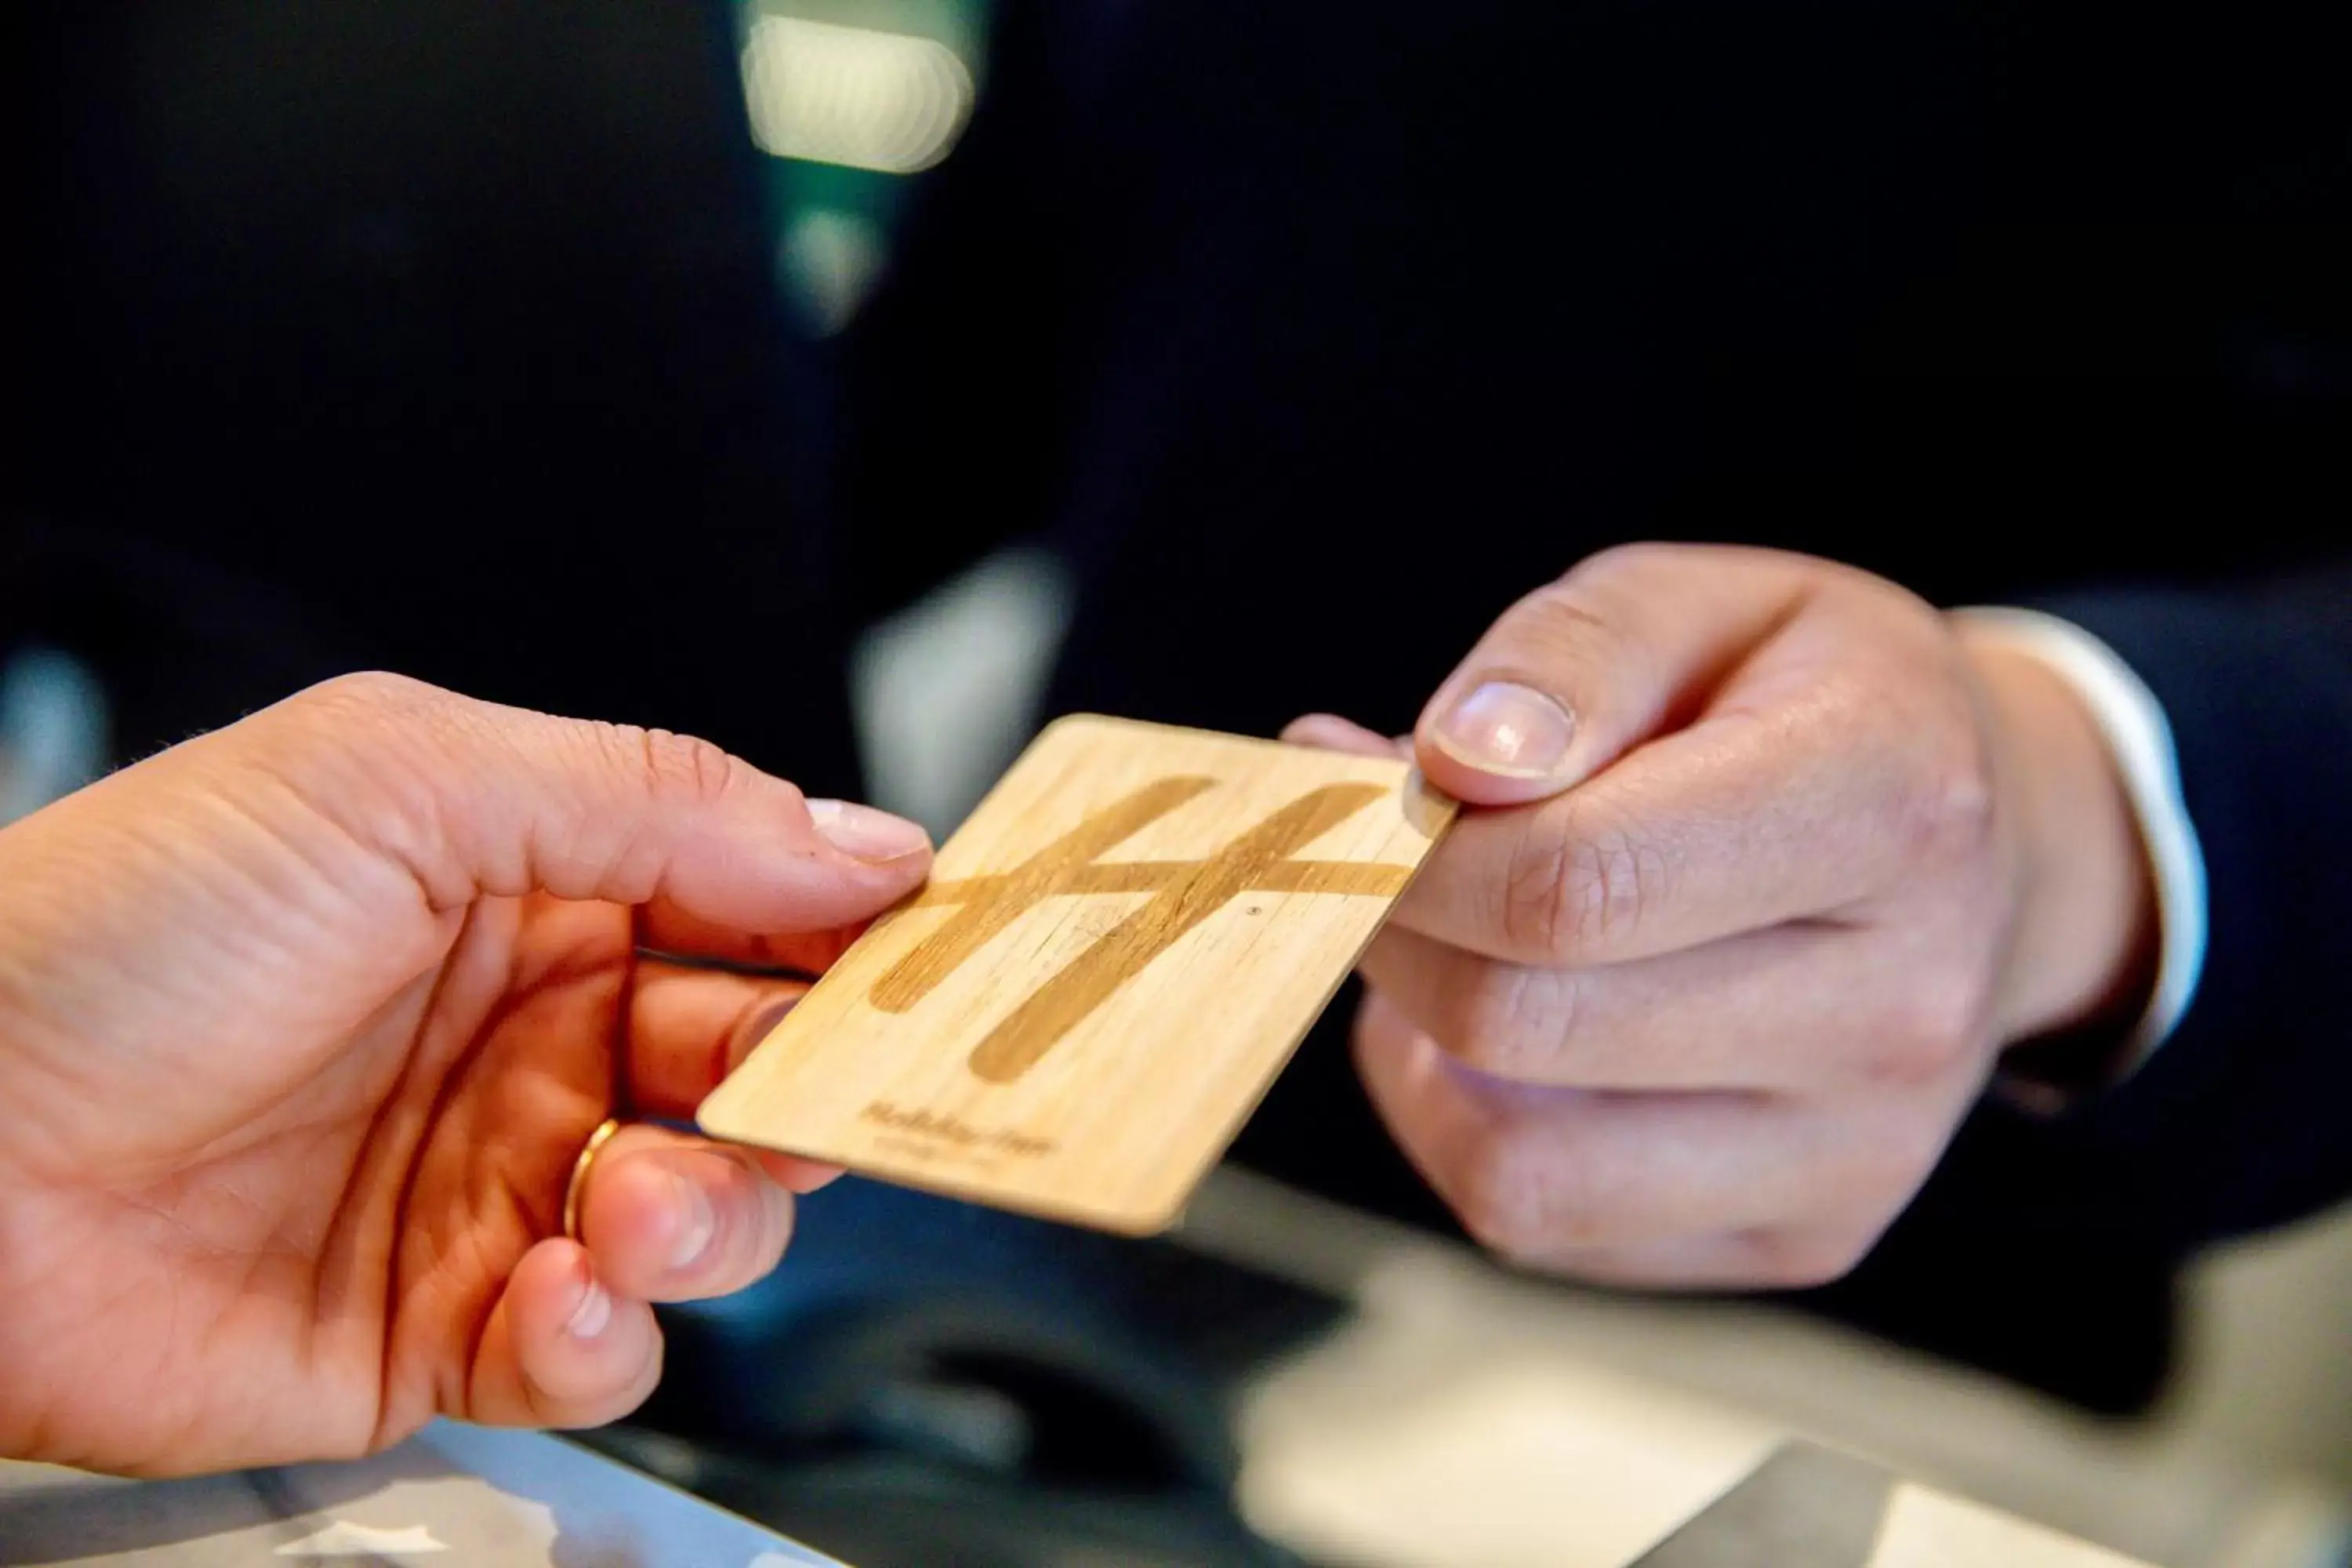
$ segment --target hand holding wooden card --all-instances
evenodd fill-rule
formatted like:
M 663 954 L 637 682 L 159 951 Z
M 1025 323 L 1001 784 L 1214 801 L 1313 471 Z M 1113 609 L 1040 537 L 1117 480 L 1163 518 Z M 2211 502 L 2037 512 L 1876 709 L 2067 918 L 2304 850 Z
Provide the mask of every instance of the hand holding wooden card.
M 1008 1208 L 1138 1235 L 1168 1226 L 1336 990 L 1454 816 L 1454 805 L 1426 789 L 1408 763 L 1129 721 L 1076 716 L 1044 731 L 939 854 L 929 886 L 875 924 L 698 1110 L 712 1136 L 841 1163 L 866 1173 Z

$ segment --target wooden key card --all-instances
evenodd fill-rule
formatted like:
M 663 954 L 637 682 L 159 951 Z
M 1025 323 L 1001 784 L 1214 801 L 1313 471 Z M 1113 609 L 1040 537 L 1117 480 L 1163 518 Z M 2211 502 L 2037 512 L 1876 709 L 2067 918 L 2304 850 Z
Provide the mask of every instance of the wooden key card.
M 940 852 L 929 884 L 872 927 L 699 1109 L 699 1124 L 713 1136 L 844 1164 L 861 1173 L 979 1202 L 1133 1235 L 1165 1229 L 1321 1011 L 1454 816 L 1454 804 L 1426 788 L 1408 763 L 1107 718 L 1069 717 L 1045 729 Z

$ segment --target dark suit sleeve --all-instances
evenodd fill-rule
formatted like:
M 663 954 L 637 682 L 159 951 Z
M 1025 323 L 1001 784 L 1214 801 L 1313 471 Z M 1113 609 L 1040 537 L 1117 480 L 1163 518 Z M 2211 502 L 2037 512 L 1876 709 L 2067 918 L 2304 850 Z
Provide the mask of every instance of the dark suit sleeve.
M 2059 598 L 2046 606 L 2105 640 L 2143 677 L 2164 707 L 2174 735 L 2186 802 L 2207 864 L 2210 937 L 2197 994 L 2171 1037 L 2140 1071 L 2113 1091 L 2086 1100 L 2060 1127 L 2129 1176 L 2123 1211 L 2108 1216 L 2178 1250 L 2300 1217 L 2351 1194 L 2352 1023 L 2343 1006 L 2345 977 L 2352 974 L 2352 926 L 2345 902 L 2352 880 L 2352 569 L 2337 568 L 2248 590 L 2087 593 Z

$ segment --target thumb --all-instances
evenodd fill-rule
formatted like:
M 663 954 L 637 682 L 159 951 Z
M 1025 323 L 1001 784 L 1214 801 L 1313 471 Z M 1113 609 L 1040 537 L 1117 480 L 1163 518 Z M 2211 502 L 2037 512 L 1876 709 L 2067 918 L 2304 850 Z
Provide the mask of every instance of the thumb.
M 805 799 L 798 789 L 704 741 L 667 731 L 562 718 L 484 702 L 399 677 L 373 674 L 341 678 L 282 703 L 267 714 L 278 766 L 341 831 L 412 873 L 435 909 L 458 908 L 482 896 L 543 892 L 561 898 L 635 904 L 663 900 L 700 919 L 739 930 L 769 933 L 833 929 L 866 919 L 919 884 L 930 867 L 929 840 L 918 825 L 861 805 Z
M 1805 595 L 1807 578 L 1795 557 L 1744 549 L 1652 544 L 1622 547 L 1594 556 L 1507 610 L 1431 699 L 1415 728 L 1416 758 L 1431 784 L 1467 805 L 1512 805 L 1550 797 L 1583 781 L 1700 702 L 1705 691 L 1791 616 Z

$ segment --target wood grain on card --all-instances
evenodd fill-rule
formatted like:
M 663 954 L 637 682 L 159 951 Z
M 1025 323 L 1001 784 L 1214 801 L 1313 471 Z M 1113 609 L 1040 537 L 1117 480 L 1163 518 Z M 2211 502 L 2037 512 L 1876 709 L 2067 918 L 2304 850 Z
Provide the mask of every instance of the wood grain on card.
M 840 1163 L 856 1171 L 1007 1207 L 1137 1234 L 1164 1227 L 1227 1143 L 1360 953 L 1454 814 L 1405 763 L 1162 726 L 1081 716 L 1049 726 L 940 851 L 929 886 L 874 925 L 699 1110 L 700 1125 L 714 1136 Z

